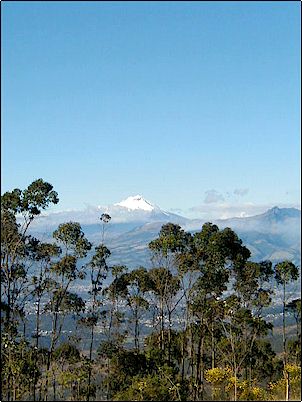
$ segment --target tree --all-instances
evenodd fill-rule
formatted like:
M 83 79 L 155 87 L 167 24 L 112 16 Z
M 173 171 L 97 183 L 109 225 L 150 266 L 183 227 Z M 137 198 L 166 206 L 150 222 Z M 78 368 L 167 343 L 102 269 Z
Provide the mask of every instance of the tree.
M 123 274 L 127 272 L 127 267 L 123 265 L 113 265 L 110 269 L 113 280 L 109 286 L 103 290 L 103 294 L 106 298 L 106 301 L 110 309 L 106 309 L 101 312 L 103 327 L 104 325 L 104 331 L 107 338 L 99 347 L 99 357 L 105 357 L 106 361 L 106 367 L 107 377 L 110 375 L 110 357 L 113 350 L 120 350 L 122 344 L 126 335 L 126 330 L 122 334 L 120 330 L 123 318 L 123 314 L 119 310 L 119 304 L 121 299 L 124 298 L 127 292 L 126 283 Z M 107 381 L 107 387 L 106 391 L 107 399 L 109 399 L 111 394 L 111 385 L 110 381 Z
M 252 315 L 252 319 L 256 324 L 256 319 L 260 320 L 262 313 L 264 307 L 268 307 L 271 302 L 271 296 L 272 292 L 271 285 L 271 281 L 274 272 L 270 261 L 263 261 L 259 263 L 247 261 L 244 265 L 236 265 L 234 268 L 234 277 L 235 281 L 234 286 L 234 290 L 238 298 L 241 308 L 247 312 L 248 315 L 243 316 L 241 322 L 242 330 L 245 359 L 244 359 L 243 363 L 245 374 L 245 380 L 249 380 L 251 384 L 252 374 L 252 354 L 253 346 L 261 332 L 257 335 L 252 331 L 250 333 L 250 320 L 247 316 Z M 270 329 L 270 325 L 263 322 L 263 328 L 265 331 Z M 246 322 L 244 316 L 248 318 Z
M 176 308 L 179 300 L 175 301 L 175 297 L 180 289 L 180 282 L 178 277 L 172 275 L 171 271 L 164 267 L 160 268 L 152 268 L 149 272 L 150 277 L 152 281 L 152 291 L 158 301 L 157 304 L 159 308 L 160 327 L 161 341 L 161 348 L 164 352 L 165 348 L 164 334 L 165 332 L 165 311 L 167 312 L 168 320 L 168 361 L 171 361 L 170 351 L 171 347 L 172 314 Z
M 283 323 L 283 354 L 284 372 L 284 376 L 286 383 L 285 398 L 288 402 L 290 395 L 290 391 L 289 387 L 290 383 L 289 378 L 289 373 L 285 368 L 287 364 L 288 360 L 287 352 L 286 325 L 285 319 L 286 303 L 286 286 L 289 282 L 297 280 L 299 276 L 299 270 L 297 266 L 291 262 L 287 260 L 276 264 L 274 268 L 275 273 L 275 277 L 277 284 L 282 286 L 283 292 L 283 298 L 282 303 L 283 307 L 282 311 Z
M 240 298 L 233 294 L 224 301 L 224 318 L 220 320 L 224 334 L 224 338 L 219 342 L 218 346 L 223 357 L 223 359 L 232 370 L 234 377 L 234 400 L 238 400 L 238 379 L 242 373 L 242 369 L 246 360 L 250 365 L 255 357 L 255 350 L 256 339 L 267 335 L 269 330 L 272 329 L 272 324 L 268 323 L 260 317 L 254 317 L 252 311 L 242 306 Z M 251 381 L 251 373 L 250 375 L 250 383 Z
M 1 367 L 1 378 L 2 382 L 1 386 L 2 392 L 6 390 L 6 396 L 5 400 L 23 400 L 31 395 L 32 387 L 34 378 L 40 377 L 40 371 L 35 363 L 35 357 L 33 353 L 33 349 L 29 348 L 29 343 L 24 339 L 18 340 L 12 339 L 6 334 L 2 336 Z
M 58 203 L 58 197 L 51 184 L 39 179 L 29 185 L 25 190 L 15 189 L 11 192 L 7 192 L 1 196 L 1 261 L 2 297 L 2 301 L 7 305 L 6 314 L 6 328 L 12 325 L 14 318 L 18 312 L 18 303 L 23 292 L 29 266 L 26 265 L 27 258 L 31 255 L 30 251 L 34 241 L 31 236 L 27 235 L 28 229 L 34 218 L 40 214 L 42 210 L 46 209 L 49 205 Z M 17 216 L 20 217 L 20 223 L 17 223 Z
M 182 261 L 181 256 L 188 249 L 191 239 L 191 235 L 183 230 L 179 225 L 168 223 L 162 226 L 158 238 L 149 243 L 149 248 L 152 252 L 152 256 L 151 260 L 154 267 L 150 272 L 150 276 L 154 284 L 153 292 L 158 297 L 159 303 L 159 310 L 161 334 L 161 347 L 164 348 L 164 309 L 166 309 L 168 318 L 168 334 L 169 338 L 168 347 L 170 351 L 171 345 L 172 315 L 181 300 L 184 296 L 184 293 L 179 296 L 180 282 L 179 267 Z M 170 362 L 171 359 L 170 352 L 168 352 Z
M 146 298 L 146 294 L 150 292 L 152 288 L 153 283 L 146 269 L 142 267 L 140 267 L 128 273 L 124 273 L 118 280 L 122 285 L 117 285 L 117 287 L 124 290 L 122 294 L 130 308 L 132 319 L 129 321 L 134 321 L 134 342 L 135 348 L 139 353 L 140 320 L 143 313 L 149 308 L 149 303 Z
M 294 361 L 296 365 L 300 360 L 301 362 L 301 299 L 294 299 L 286 305 L 286 311 L 290 312 L 293 315 L 296 322 L 296 339 L 289 341 L 288 347 L 288 351 L 290 356 L 293 355 L 295 356 Z
M 57 257 L 61 254 L 61 249 L 57 245 L 49 243 L 39 243 L 37 246 L 35 259 L 40 267 L 38 275 L 32 275 L 32 289 L 31 293 L 32 297 L 32 302 L 36 303 L 36 329 L 34 337 L 36 340 L 36 348 L 39 349 L 40 327 L 41 303 L 42 298 L 46 292 L 51 291 L 54 285 L 53 281 L 51 280 L 50 273 L 50 269 L 53 262 L 53 258 Z
M 218 302 L 227 289 L 228 281 L 235 266 L 243 263 L 249 258 L 250 254 L 249 250 L 244 246 L 236 234 L 229 227 L 221 230 L 215 225 L 209 223 L 205 223 L 201 231 L 194 234 L 191 249 L 191 263 L 195 270 L 199 271 L 199 275 L 193 287 L 193 295 L 191 303 L 191 310 L 193 315 L 196 319 L 197 325 L 192 325 L 191 335 L 192 339 L 192 353 L 194 351 L 193 332 L 193 327 L 198 338 L 197 342 L 196 357 L 192 354 L 191 361 L 191 381 L 194 385 L 194 399 L 204 397 L 204 361 L 205 345 L 207 333 L 211 334 L 212 362 L 215 358 L 214 343 L 214 332 L 215 324 L 213 312 L 219 304 Z M 195 381 L 194 379 L 194 359 L 196 359 L 196 364 Z
M 108 269 L 107 260 L 110 255 L 110 252 L 104 244 L 100 244 L 99 246 L 95 247 L 95 252 L 87 266 L 90 270 L 90 275 L 91 285 L 89 293 L 91 297 L 91 301 L 90 306 L 85 318 L 80 319 L 81 323 L 90 329 L 89 363 L 90 363 L 88 377 L 88 382 L 87 401 L 89 401 L 90 395 L 91 384 L 92 364 L 92 355 L 94 339 L 94 334 L 95 328 L 99 320 L 100 316 L 100 309 L 102 305 L 102 301 L 100 300 L 100 296 L 103 289 L 103 281 L 107 278 Z
M 35 344 L 34 353 L 35 357 L 34 361 L 36 366 L 38 364 L 39 342 L 40 337 L 41 305 L 42 299 L 45 294 L 50 292 L 54 287 L 54 282 L 50 276 L 50 268 L 53 262 L 53 259 L 59 255 L 61 251 L 59 247 L 54 244 L 47 243 L 43 243 L 39 242 L 36 246 L 35 253 L 35 260 L 39 266 L 39 272 L 35 275 L 32 276 L 31 287 L 31 302 L 36 304 L 36 326 L 35 333 L 33 336 L 35 339 Z M 37 370 L 35 371 L 33 397 L 35 402 L 36 398 Z
M 33 263 L 35 248 L 38 243 L 37 240 L 28 235 L 28 230 L 31 223 L 41 212 L 52 204 L 57 204 L 59 200 L 57 194 L 53 189 L 52 185 L 39 179 L 30 184 L 25 190 L 15 189 L 11 192 L 7 192 L 1 196 L 1 289 L 2 311 L 5 312 L 4 330 L 11 342 L 17 335 L 17 329 L 18 323 L 24 315 L 24 309 L 25 301 L 29 294 L 28 272 Z M 9 373 L 8 378 L 8 393 L 7 397 L 10 401 L 11 376 Z
M 69 291 L 70 285 L 77 279 L 83 279 L 85 275 L 81 268 L 77 266 L 78 259 L 86 257 L 87 253 L 91 248 L 91 243 L 86 239 L 79 223 L 75 222 L 70 222 L 59 225 L 58 229 L 53 232 L 53 236 L 57 241 L 61 247 L 63 255 L 60 260 L 52 265 L 50 270 L 53 277 L 54 288 L 52 291 L 52 297 L 49 303 L 45 307 L 45 311 L 51 312 L 52 320 L 52 325 L 51 340 L 48 357 L 47 371 L 49 371 L 52 361 L 53 352 L 61 333 L 66 314 L 71 312 L 78 314 L 85 309 L 85 303 L 80 297 Z M 53 396 L 56 400 L 56 383 L 54 375 L 53 378 Z M 46 394 L 47 390 L 48 382 L 46 382 Z
M 286 310 L 293 314 L 294 317 L 296 322 L 296 333 L 298 340 L 301 336 L 301 299 L 299 298 L 300 299 L 295 299 L 290 302 L 286 305 Z

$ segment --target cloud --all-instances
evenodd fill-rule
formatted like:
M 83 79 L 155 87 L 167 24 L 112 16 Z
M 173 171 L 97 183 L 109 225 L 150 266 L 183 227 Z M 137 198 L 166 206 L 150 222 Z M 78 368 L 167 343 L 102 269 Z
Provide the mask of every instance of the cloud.
M 206 196 L 205 195 L 204 203 L 209 204 L 215 203 L 222 202 L 225 200 L 223 195 L 215 190 L 213 189 L 205 192 Z
M 246 195 L 249 191 L 249 189 L 247 188 L 237 188 L 236 190 L 235 188 L 233 192 L 235 195 L 242 196 Z
M 276 204 L 256 204 L 249 202 L 243 203 L 239 203 L 221 202 L 223 203 L 209 204 L 204 203 L 198 206 L 193 207 L 189 209 L 186 215 L 190 218 L 198 218 L 207 220 L 216 219 L 226 219 L 236 217 L 246 217 L 261 214 L 271 208 Z M 300 209 L 300 205 L 286 204 L 280 203 L 277 205 L 281 208 L 288 207 L 294 207 Z
M 167 211 L 178 214 L 182 214 L 184 211 L 182 209 L 178 208 L 171 208 Z
M 190 212 L 195 215 L 197 214 L 201 217 L 207 219 L 207 218 L 216 219 L 224 219 L 234 217 L 243 217 L 250 216 L 262 213 L 271 207 L 270 205 L 255 205 L 251 203 L 235 203 L 223 202 L 209 205 L 205 203 L 201 205 L 190 208 Z

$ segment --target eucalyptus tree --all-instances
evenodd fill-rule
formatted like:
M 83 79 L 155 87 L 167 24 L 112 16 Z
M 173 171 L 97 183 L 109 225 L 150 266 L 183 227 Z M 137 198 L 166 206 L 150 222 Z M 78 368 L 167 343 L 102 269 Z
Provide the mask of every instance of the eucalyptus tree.
M 285 368 L 288 362 L 287 349 L 286 326 L 285 316 L 286 308 L 286 285 L 293 281 L 296 281 L 299 277 L 299 270 L 297 266 L 293 263 L 287 260 L 277 263 L 274 267 L 275 277 L 277 284 L 282 286 L 283 295 L 282 302 L 283 332 L 282 330 L 283 340 L 283 354 L 284 376 L 286 384 L 285 395 L 285 401 L 289 400 L 290 396 L 290 391 L 289 386 L 290 382 L 288 370 Z
M 149 248 L 152 254 L 151 259 L 154 268 L 163 267 L 168 270 L 173 274 L 177 274 L 179 268 L 181 255 L 188 250 L 188 246 L 191 238 L 191 235 L 183 230 L 179 225 L 171 223 L 167 223 L 162 226 L 158 237 L 149 243 Z
M 270 329 L 270 324 L 266 325 L 262 317 L 263 309 L 271 304 L 271 296 L 273 292 L 272 287 L 272 281 L 274 272 L 270 261 L 254 262 L 248 261 L 243 264 L 236 264 L 233 270 L 234 283 L 233 285 L 234 291 L 238 298 L 238 308 L 245 312 L 242 316 L 240 325 L 242 332 L 243 355 L 245 357 L 242 363 L 245 371 L 245 379 L 251 383 L 252 375 L 252 363 L 253 359 L 252 352 L 255 348 L 253 347 L 257 340 L 263 333 L 255 331 L 258 325 L 254 325 L 258 319 L 263 322 L 263 329 L 265 333 Z
M 294 299 L 289 302 L 286 306 L 286 310 L 292 314 L 293 314 L 294 318 L 296 322 L 296 333 L 297 339 L 300 339 L 301 337 L 301 300 L 300 298 L 298 299 Z
M 104 281 L 107 277 L 109 268 L 107 264 L 107 260 L 110 256 L 110 250 L 104 245 L 105 235 L 105 228 L 111 219 L 110 215 L 103 213 L 100 218 L 101 224 L 101 243 L 94 248 L 94 253 L 89 261 L 86 265 L 89 271 L 90 281 L 90 289 L 88 292 L 90 299 L 89 307 L 85 316 L 81 318 L 80 323 L 89 328 L 90 332 L 89 361 L 88 374 L 87 400 L 88 402 L 91 396 L 95 396 L 95 386 L 91 387 L 92 377 L 92 367 L 93 361 L 92 357 L 95 331 L 96 327 L 101 315 L 101 308 L 103 304 L 103 289 Z
M 144 313 L 149 307 L 148 295 L 153 288 L 154 288 L 154 284 L 147 270 L 143 267 L 140 267 L 128 273 L 124 273 L 119 279 L 124 287 L 123 297 L 124 297 L 130 309 L 131 314 L 130 323 L 134 322 L 134 343 L 135 349 L 139 354 L 140 346 L 139 342 L 140 334 L 140 322 L 142 317 Z
M 198 340 L 195 360 L 196 362 L 196 370 L 195 377 L 193 372 L 194 366 L 194 359 L 193 348 L 194 346 L 192 330 L 191 333 L 192 340 L 191 357 L 191 375 L 195 386 L 194 398 L 203 398 L 204 394 L 204 362 L 205 342 L 208 328 L 210 323 L 214 331 L 214 315 L 209 311 L 209 307 L 214 306 L 213 302 L 218 301 L 223 295 L 228 288 L 229 281 L 232 271 L 237 264 L 242 264 L 249 258 L 250 254 L 249 250 L 244 246 L 234 231 L 229 228 L 219 230 L 218 226 L 210 223 L 205 223 L 200 232 L 196 232 L 193 237 L 193 242 L 191 247 L 192 263 L 199 272 L 199 276 L 193 287 L 195 292 L 191 304 L 192 314 L 196 317 L 198 324 Z M 211 344 L 215 344 L 213 338 Z M 211 299 L 211 304 L 208 303 Z
M 246 360 L 251 364 L 254 358 L 255 347 L 257 343 L 257 339 L 261 339 L 268 334 L 268 331 L 272 329 L 272 324 L 267 322 L 261 317 L 254 317 L 251 310 L 243 307 L 240 299 L 236 294 L 232 294 L 224 300 L 224 316 L 220 320 L 224 336 L 218 344 L 217 347 L 219 348 L 224 364 L 231 367 L 234 379 L 234 400 L 238 400 L 238 382 L 240 377 L 242 376 L 243 370 Z
M 221 303 L 223 313 L 219 320 L 224 336 L 219 341 L 217 345 L 220 354 L 221 362 L 231 367 L 234 378 L 234 400 L 238 399 L 238 380 L 244 373 L 248 388 L 251 389 L 253 375 L 253 371 L 261 372 L 257 364 L 261 359 L 270 358 L 270 364 L 267 369 L 272 369 L 272 361 L 274 354 L 269 345 L 261 343 L 263 337 L 267 335 L 272 328 L 272 324 L 265 321 L 262 317 L 263 308 L 270 305 L 272 292 L 271 285 L 271 281 L 273 274 L 272 264 L 269 260 L 258 263 L 247 261 L 248 252 L 243 249 L 243 255 L 237 255 L 234 259 L 230 271 L 230 277 L 232 278 L 231 287 L 232 292 L 229 296 L 222 298 Z
M 7 333 L 2 335 L 1 344 L 2 342 L 1 359 L 1 399 L 9 401 L 24 400 L 30 400 L 32 395 L 33 379 L 39 377 L 41 373 L 35 362 L 35 357 L 33 349 L 29 347 L 29 342 L 22 338 L 20 340 L 12 339 Z
M 288 345 L 289 351 L 288 349 L 289 355 L 290 355 L 296 356 L 294 358 L 296 365 L 300 360 L 301 362 L 301 299 L 294 299 L 286 305 L 286 311 L 293 315 L 296 322 L 296 339 L 291 340 Z
M 35 253 L 35 260 L 37 264 L 36 270 L 37 272 L 31 277 L 31 302 L 35 304 L 36 309 L 35 313 L 36 315 L 35 332 L 33 336 L 35 340 L 34 354 L 35 356 L 34 362 L 37 367 L 38 362 L 39 346 L 39 340 L 41 335 L 40 330 L 42 303 L 43 298 L 46 298 L 47 293 L 49 296 L 56 283 L 51 279 L 50 272 L 51 265 L 53 264 L 55 258 L 59 256 L 61 251 L 57 245 L 50 243 L 43 243 L 39 242 L 36 246 Z M 36 399 L 37 370 L 35 370 L 34 381 L 33 397 L 35 401 Z
M 286 285 L 292 281 L 298 280 L 299 274 L 299 270 L 296 265 L 289 261 L 282 261 L 284 262 L 277 263 L 274 267 L 275 277 L 277 284 L 282 286 L 282 296 L 283 294 L 282 303 L 283 331 L 283 352 L 284 366 L 287 362 L 286 343 L 286 324 L 285 320 L 286 306 Z
M 39 347 L 40 331 L 41 311 L 42 307 L 41 305 L 43 297 L 48 293 L 49 295 L 56 283 L 52 280 L 50 271 L 55 258 L 59 256 L 61 252 L 61 248 L 52 243 L 41 243 L 37 244 L 35 259 L 37 263 L 38 268 L 36 273 L 31 277 L 31 289 L 32 302 L 36 305 L 36 319 L 35 332 L 34 336 L 36 349 L 40 348 Z
M 191 235 L 183 230 L 179 225 L 168 223 L 161 227 L 158 238 L 149 243 L 149 248 L 152 254 L 151 260 L 154 267 L 150 271 L 150 276 L 154 284 L 153 292 L 158 301 L 161 342 L 161 348 L 164 349 L 165 345 L 164 339 L 165 325 L 165 312 L 167 313 L 168 325 L 168 360 L 171 360 L 170 352 L 171 346 L 172 315 L 185 295 L 185 288 L 180 293 L 181 287 L 181 280 L 183 274 L 179 267 L 184 265 L 184 258 L 182 257 L 188 249 L 191 237 Z
M 25 190 L 15 189 L 11 192 L 4 193 L 1 197 L 1 291 L 2 301 L 6 313 L 5 326 L 10 331 L 16 332 L 16 323 L 14 322 L 20 308 L 23 304 L 21 299 L 28 282 L 27 277 L 29 266 L 28 261 L 32 255 L 32 248 L 35 244 L 35 239 L 28 235 L 28 230 L 35 217 L 52 204 L 57 204 L 59 200 L 57 193 L 53 189 L 52 185 L 39 179 L 30 184 Z
M 50 355 L 51 355 L 60 335 L 63 324 L 65 314 L 72 310 L 81 311 L 83 308 L 83 303 L 79 297 L 69 291 L 71 284 L 78 279 L 84 279 L 85 275 L 82 269 L 77 263 L 80 258 L 86 257 L 87 253 L 91 248 L 91 243 L 85 238 L 79 223 L 75 222 L 70 222 L 59 225 L 58 229 L 53 232 L 53 236 L 60 247 L 61 255 L 60 260 L 53 264 L 50 269 L 51 276 L 54 281 L 55 288 L 52 292 L 52 297 L 49 303 L 46 305 L 45 310 L 50 312 L 52 316 L 52 336 L 50 348 Z
M 10 192 L 4 193 L 1 197 L 1 309 L 5 314 L 5 318 L 1 317 L 4 327 L 3 333 L 8 337 L 8 344 L 16 344 L 18 333 L 18 325 L 21 319 L 25 317 L 24 307 L 26 298 L 30 295 L 29 288 L 28 271 L 32 267 L 34 259 L 34 251 L 37 244 L 37 240 L 31 237 L 28 232 L 30 226 L 34 219 L 45 209 L 53 204 L 57 204 L 59 200 L 57 193 L 53 189 L 52 185 L 40 179 L 31 183 L 24 191 L 17 188 Z M 7 399 L 11 400 L 12 377 L 12 371 L 8 369 L 7 378 L 8 390 Z M 13 348 L 8 348 L 8 361 L 12 363 L 13 355 Z
M 157 305 L 159 306 L 160 337 L 161 350 L 164 350 L 166 344 L 164 339 L 165 329 L 165 312 L 167 313 L 168 319 L 168 352 L 169 356 L 168 360 L 170 361 L 171 336 L 172 324 L 172 314 L 177 306 L 177 300 L 175 303 L 175 298 L 180 288 L 180 282 L 178 277 L 173 275 L 168 269 L 163 267 L 159 268 L 152 268 L 149 272 L 150 277 L 152 281 L 152 289 L 151 291 L 154 295 L 157 301 Z
M 67 222 L 59 225 L 58 229 L 53 232 L 53 236 L 60 248 L 60 259 L 51 266 L 50 271 L 54 286 L 52 290 L 52 297 L 43 310 L 51 315 L 52 323 L 51 339 L 48 354 L 48 358 L 47 371 L 49 372 L 52 361 L 53 353 L 61 334 L 65 316 L 70 313 L 78 314 L 85 309 L 85 302 L 76 294 L 69 291 L 70 287 L 73 282 L 84 279 L 85 274 L 82 268 L 78 263 L 79 259 L 86 257 L 87 253 L 92 247 L 91 243 L 86 239 L 79 223 L 75 222 Z M 56 399 L 56 387 L 55 376 L 53 372 L 53 398 Z M 47 395 L 48 380 L 47 380 L 45 391 Z
M 225 298 L 222 292 L 219 294 L 214 292 L 213 296 L 217 299 L 224 298 L 224 317 L 219 319 L 225 339 L 218 343 L 224 350 L 221 354 L 224 354 L 233 372 L 235 380 L 234 387 L 234 399 L 237 400 L 237 381 L 243 366 L 245 369 L 246 380 L 251 380 L 252 374 L 252 355 L 255 348 L 255 344 L 260 337 L 266 335 L 272 326 L 264 321 L 261 316 L 262 310 L 270 304 L 271 300 L 271 292 L 270 283 L 273 273 L 271 261 L 266 261 L 259 263 L 255 263 L 248 261 L 250 254 L 249 250 L 244 246 L 236 234 L 231 229 L 227 228 L 215 235 L 210 244 L 210 250 L 215 252 L 217 245 L 221 248 L 222 265 L 218 262 L 218 278 L 223 271 L 228 279 L 223 286 L 228 285 L 228 291 L 232 291 L 231 295 Z M 217 253 L 213 254 L 217 259 Z M 214 279 L 213 283 L 218 283 Z
M 95 329 L 100 318 L 101 308 L 103 306 L 102 293 L 104 280 L 106 279 L 108 272 L 107 260 L 110 255 L 110 250 L 103 244 L 95 247 L 95 251 L 91 259 L 86 266 L 90 269 L 90 280 L 91 280 L 89 293 L 90 297 L 90 304 L 85 316 L 86 317 L 81 318 L 80 322 L 90 329 L 89 363 L 88 381 L 87 400 L 93 395 L 91 386 L 92 368 L 93 359 L 92 358 L 95 330 Z
M 98 351 L 99 358 L 105 360 L 106 364 L 105 368 L 107 377 L 106 390 L 107 399 L 109 399 L 111 394 L 111 386 L 108 380 L 110 373 L 110 360 L 116 351 L 120 349 L 126 335 L 126 330 L 122 331 L 121 327 L 123 320 L 123 314 L 120 310 L 120 303 L 125 297 L 127 292 L 126 283 L 124 279 L 124 275 L 127 271 L 127 267 L 124 265 L 115 265 L 108 268 L 113 279 L 109 286 L 104 289 L 102 293 L 105 298 L 105 302 L 108 307 L 101 311 L 101 320 L 106 338 L 106 340 L 101 342 Z
M 115 339 L 117 343 L 120 343 L 124 337 L 124 335 L 120 333 L 120 329 L 123 318 L 123 314 L 120 308 L 120 304 L 125 297 L 127 292 L 127 283 L 124 275 L 129 269 L 124 265 L 115 265 L 110 267 L 110 273 L 113 279 L 109 286 L 103 290 L 103 294 L 106 296 L 109 307 L 109 309 L 105 311 L 104 315 L 106 316 L 106 331 L 108 340 Z

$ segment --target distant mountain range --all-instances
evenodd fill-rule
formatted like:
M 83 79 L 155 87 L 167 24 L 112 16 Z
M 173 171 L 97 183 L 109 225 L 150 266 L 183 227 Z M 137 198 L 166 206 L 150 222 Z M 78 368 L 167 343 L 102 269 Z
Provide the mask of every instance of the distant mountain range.
M 141 265 L 150 267 L 150 257 L 148 249 L 148 243 L 158 236 L 161 226 L 165 223 L 170 222 L 178 224 L 186 231 L 194 232 L 200 230 L 206 221 L 198 219 L 190 219 L 164 211 L 137 194 L 111 206 L 103 207 L 89 207 L 82 211 L 68 211 L 43 215 L 37 218 L 32 224 L 31 233 L 44 240 L 50 240 L 52 231 L 61 223 L 71 221 L 80 222 L 85 233 L 89 240 L 96 244 L 101 240 L 101 226 L 100 217 L 103 212 L 111 215 L 111 220 L 106 227 L 106 243 L 112 252 L 111 263 L 124 264 L 131 268 Z M 299 265 L 301 261 L 301 211 L 294 208 L 281 208 L 275 207 L 262 214 L 250 217 L 206 220 L 216 224 L 220 228 L 230 227 L 235 231 L 250 250 L 254 261 L 269 260 L 276 262 L 284 259 L 288 259 Z

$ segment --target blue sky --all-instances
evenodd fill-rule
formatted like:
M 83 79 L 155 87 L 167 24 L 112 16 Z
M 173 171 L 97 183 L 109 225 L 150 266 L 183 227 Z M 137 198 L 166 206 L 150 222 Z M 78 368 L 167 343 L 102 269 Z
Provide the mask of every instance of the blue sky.
M 221 216 L 223 210 L 233 214 L 247 214 L 276 205 L 300 205 L 300 45 L 300 2 L 32 2 L 5 2 L 2 6 L 2 192 L 18 187 L 22 189 L 39 177 L 52 183 L 59 194 L 60 204 L 54 209 L 83 208 L 87 205 L 105 205 L 120 201 L 130 195 L 140 194 L 165 209 L 181 210 L 184 214 L 215 214 Z

